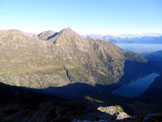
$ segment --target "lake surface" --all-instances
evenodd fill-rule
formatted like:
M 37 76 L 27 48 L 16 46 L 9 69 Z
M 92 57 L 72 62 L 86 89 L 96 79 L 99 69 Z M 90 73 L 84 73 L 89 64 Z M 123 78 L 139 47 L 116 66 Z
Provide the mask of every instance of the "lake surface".
M 121 48 L 126 50 L 131 51 L 138 53 L 142 53 L 153 52 L 157 51 L 162 50 L 162 44 L 149 44 L 135 43 L 116 43 L 114 44 Z
M 112 92 L 113 94 L 126 97 L 130 97 L 131 98 L 136 97 L 144 93 L 154 81 L 156 77 L 160 76 L 160 74 L 156 73 L 152 73 L 148 74 L 144 76 L 140 77 L 135 80 L 134 80 L 127 84 L 117 89 Z

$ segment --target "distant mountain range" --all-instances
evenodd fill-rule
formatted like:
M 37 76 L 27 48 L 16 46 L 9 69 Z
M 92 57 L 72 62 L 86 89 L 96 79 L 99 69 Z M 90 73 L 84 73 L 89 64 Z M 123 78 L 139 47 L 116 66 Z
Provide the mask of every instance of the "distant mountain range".
M 142 34 L 140 35 L 126 34 L 116 36 L 108 35 L 102 35 L 104 36 L 100 35 L 90 34 L 89 35 L 85 35 L 81 36 L 84 38 L 88 38 L 99 39 L 109 41 L 113 43 L 145 43 L 149 44 L 147 43 L 154 44 L 162 44 L 162 34 Z

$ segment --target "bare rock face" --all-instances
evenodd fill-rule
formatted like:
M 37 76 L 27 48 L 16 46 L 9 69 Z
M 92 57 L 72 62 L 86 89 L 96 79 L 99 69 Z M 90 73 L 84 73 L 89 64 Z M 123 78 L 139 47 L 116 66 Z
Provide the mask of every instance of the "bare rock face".
M 131 117 L 126 113 L 124 112 L 120 112 L 117 116 L 117 120 L 122 120 L 126 118 L 127 118 Z
M 0 31 L 0 81 L 7 84 L 19 86 L 24 86 L 34 88 L 45 88 L 51 86 L 62 86 L 66 85 L 70 83 L 74 83 L 78 82 L 85 83 L 93 85 L 98 84 L 111 84 L 119 81 L 124 73 L 124 65 L 126 61 L 145 62 L 144 58 L 134 53 L 123 50 L 111 43 L 106 41 L 89 39 L 84 39 L 70 28 L 66 28 L 59 32 L 55 32 L 51 31 L 44 32 L 38 35 L 39 38 L 35 38 L 27 34 L 17 30 L 12 30 Z
M 118 120 L 122 120 L 130 117 L 130 115 L 129 115 L 123 111 L 123 109 L 119 106 L 118 105 L 116 106 L 103 107 L 99 107 L 98 110 L 102 112 L 104 112 L 108 114 L 116 116 L 117 121 Z

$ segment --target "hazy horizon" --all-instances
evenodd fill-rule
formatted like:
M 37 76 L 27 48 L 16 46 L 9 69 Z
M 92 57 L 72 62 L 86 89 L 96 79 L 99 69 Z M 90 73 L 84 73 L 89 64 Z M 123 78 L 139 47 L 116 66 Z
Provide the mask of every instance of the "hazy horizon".
M 31 31 L 29 30 L 30 31 L 25 31 L 18 28 L 10 28 L 6 29 L 8 28 L 4 29 L 0 29 L 0 31 L 7 30 L 16 30 L 21 31 L 25 33 L 32 34 L 39 34 L 46 31 L 50 31 L 59 32 L 64 29 L 69 28 L 73 29 L 72 30 L 76 32 L 80 35 L 82 36 L 83 35 L 92 35 L 105 36 L 110 35 L 111 36 L 122 37 L 120 38 L 124 37 L 122 38 L 129 37 L 127 38 L 132 37 L 141 37 L 146 36 L 155 37 L 162 36 L 162 33 L 129 33 L 115 34 L 107 33 L 103 34 L 97 33 L 85 33 L 83 34 L 79 33 L 75 30 L 73 30 L 74 29 L 70 27 L 66 27 L 64 28 L 63 28 L 57 31 L 55 30 L 49 29 L 43 30 L 37 33 L 32 32 L 32 29 Z
M 95 0 L 67 0 L 69 1 L 63 0 L 59 1 L 55 0 L 33 0 L 16 0 L 12 1 L 8 0 L 1 0 L 0 3 L 1 25 L 0 30 L 9 29 L 17 29 L 25 32 L 32 33 L 39 33 L 50 29 L 55 31 L 59 31 L 64 28 L 69 27 L 73 29 L 81 35 L 86 34 L 100 34 L 104 35 L 111 34 L 109 35 L 132 34 L 155 33 L 162 33 L 162 0 L 130 0 L 132 1 L 126 0 L 118 0 L 117 2 L 113 0 L 103 0 L 99 1 Z

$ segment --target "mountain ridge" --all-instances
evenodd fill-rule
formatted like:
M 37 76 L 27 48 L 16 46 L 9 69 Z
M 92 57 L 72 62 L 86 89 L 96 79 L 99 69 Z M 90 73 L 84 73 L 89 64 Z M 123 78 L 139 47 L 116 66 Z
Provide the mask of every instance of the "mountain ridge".
M 88 38 L 99 39 L 109 41 L 113 43 L 144 43 L 157 44 L 161 44 L 162 42 L 162 34 L 151 34 L 135 35 L 132 34 L 128 35 L 130 34 L 116 35 L 117 36 L 113 35 L 102 35 L 94 34 L 91 34 L 87 35 L 82 35 L 83 38 Z
M 96 84 L 111 84 L 119 81 L 124 73 L 124 64 L 126 60 L 144 63 L 146 60 L 142 57 L 132 52 L 126 51 L 119 48 L 115 45 L 109 42 L 103 41 L 102 40 L 84 39 L 78 34 L 70 28 L 66 28 L 57 33 L 52 35 L 50 39 L 46 38 L 46 40 L 42 39 L 37 38 L 27 35 L 22 32 L 13 34 L 0 34 L 0 46 L 1 50 L 0 55 L 0 62 L 1 66 L 0 71 L 0 78 L 1 82 L 11 85 L 31 87 L 32 88 L 45 88 L 51 86 L 61 86 L 77 82 L 85 83 L 93 85 Z

